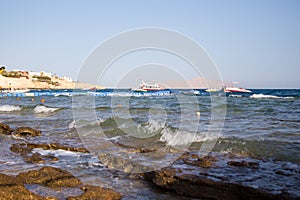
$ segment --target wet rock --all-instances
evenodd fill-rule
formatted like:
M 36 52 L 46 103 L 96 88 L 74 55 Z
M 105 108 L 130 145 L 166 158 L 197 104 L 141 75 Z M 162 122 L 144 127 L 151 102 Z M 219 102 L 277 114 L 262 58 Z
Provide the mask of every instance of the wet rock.
M 44 156 L 36 152 L 37 153 L 32 153 L 32 148 L 30 148 L 25 144 L 13 144 L 10 148 L 11 151 L 17 153 L 18 153 L 27 161 L 25 162 L 34 163 L 43 163 L 48 160 L 55 161 L 59 160 L 59 159 L 55 157 L 50 155 Z
M 0 173 L 0 199 L 10 200 L 14 200 L 18 199 L 23 200 L 49 200 L 66 199 L 71 199 L 75 200 L 78 199 L 82 200 L 93 199 L 107 199 L 116 200 L 121 198 L 121 195 L 113 190 L 90 185 L 82 186 L 81 181 L 75 177 L 67 171 L 60 169 L 52 167 L 43 167 L 42 169 L 25 172 L 21 173 L 16 176 L 11 176 Z M 60 192 L 56 195 L 50 192 L 54 196 L 46 196 L 44 191 L 41 195 L 38 190 L 32 192 L 25 187 L 25 184 L 29 185 L 33 184 L 49 188 L 49 191 L 53 191 L 53 189 L 60 191 L 68 188 L 72 190 L 77 190 L 82 191 L 79 196 L 75 197 L 71 197 L 67 198 L 67 196 L 62 197 Z
M 197 176 L 196 174 L 180 173 L 175 169 L 169 168 L 163 168 L 165 169 L 155 172 L 149 173 L 145 176 L 147 180 L 151 180 L 155 185 L 168 190 L 172 191 L 181 195 L 204 199 L 221 199 L 225 200 L 246 199 L 281 199 L 280 197 L 276 198 L 276 197 L 272 195 L 253 188 L 248 187 L 238 184 L 223 182 L 216 181 L 203 177 Z
M 113 190 L 111 189 L 98 187 L 98 186 L 87 185 L 80 188 L 84 191 L 84 194 L 81 195 L 76 197 L 68 197 L 67 200 L 89 200 L 93 199 L 110 200 L 117 200 L 121 199 L 121 195 Z
M 48 198 L 44 198 L 38 195 L 33 193 L 26 189 L 22 181 L 19 179 L 13 176 L 9 176 L 4 174 L 0 174 L 0 199 L 11 200 L 19 199 L 26 200 L 41 200 L 46 199 Z
M 68 151 L 84 153 L 89 153 L 89 151 L 85 148 L 79 147 L 75 147 L 65 146 L 57 143 L 41 144 L 30 143 L 26 144 L 27 146 L 28 147 L 31 149 L 37 148 L 41 148 L 45 150 L 59 150 L 59 149 Z
M 45 161 L 42 156 L 42 155 L 38 153 L 35 153 L 30 156 L 27 156 L 26 158 L 26 162 L 33 163 L 44 163 Z
M 10 148 L 11 151 L 17 153 L 21 154 L 23 157 L 29 154 L 31 154 L 32 149 L 31 149 L 27 147 L 23 144 L 12 144 L 12 146 Z
M 14 130 L 9 127 L 11 126 L 1 123 L 0 123 L 0 134 L 10 135 L 13 131 Z
M 179 158 L 182 159 L 185 164 L 196 166 L 204 168 L 208 168 L 213 166 L 213 164 L 216 160 L 216 158 L 212 156 L 208 155 L 208 156 L 199 157 L 199 155 L 194 153 L 185 153 Z
M 286 170 L 282 169 L 282 164 L 274 162 L 261 161 L 256 159 L 230 155 L 219 153 L 212 153 L 212 155 L 201 157 L 198 156 L 197 152 L 189 152 L 184 154 L 170 166 L 153 172 L 144 173 L 144 178 L 156 186 L 180 195 L 203 199 L 274 199 L 296 199 L 299 189 L 296 171 Z M 273 174 L 280 174 L 284 180 L 289 182 L 289 185 L 284 185 L 280 177 L 276 181 Z
M 255 162 L 248 162 L 243 160 L 241 161 L 231 161 L 227 162 L 227 165 L 231 166 L 244 167 L 259 167 L 259 163 Z
M 13 133 L 15 135 L 21 137 L 35 136 L 39 136 L 41 135 L 41 131 L 39 130 L 34 129 L 29 127 L 20 127 L 16 129 Z
M 80 185 L 81 185 L 81 181 L 74 176 L 69 172 L 58 168 L 50 167 L 46 166 L 38 170 L 36 170 L 25 172 L 20 173 L 17 177 L 22 180 L 27 184 L 39 184 L 50 187 L 76 187 Z

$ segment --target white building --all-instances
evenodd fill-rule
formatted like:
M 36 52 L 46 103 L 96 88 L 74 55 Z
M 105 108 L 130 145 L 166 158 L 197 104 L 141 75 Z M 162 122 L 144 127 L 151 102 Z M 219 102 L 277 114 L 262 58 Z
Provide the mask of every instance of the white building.
M 68 82 L 73 82 L 72 78 L 68 77 L 62 77 L 62 79 Z
M 42 72 L 34 72 L 30 71 L 29 74 L 31 76 L 46 76 L 51 78 L 51 73 L 40 71 Z

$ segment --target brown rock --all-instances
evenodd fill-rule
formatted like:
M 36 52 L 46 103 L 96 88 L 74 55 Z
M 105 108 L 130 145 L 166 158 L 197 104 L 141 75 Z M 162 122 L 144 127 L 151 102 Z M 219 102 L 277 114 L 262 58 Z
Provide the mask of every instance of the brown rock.
M 0 174 L 0 199 L 3 200 L 14 200 L 18 199 L 27 200 L 39 200 L 46 199 L 42 197 L 31 192 L 25 188 L 21 180 L 13 176 L 9 176 L 4 174 Z
M 244 161 L 230 161 L 226 163 L 230 166 L 246 167 L 258 167 L 259 165 L 259 163 L 253 162 L 249 162 L 242 160 Z
M 0 134 L 10 135 L 13 131 L 13 129 L 9 128 L 11 127 L 5 124 L 1 123 L 0 124 Z
M 182 195 L 203 199 L 220 199 L 227 200 L 250 199 L 281 199 L 274 196 L 256 189 L 237 184 L 225 182 L 213 181 L 213 180 L 198 176 L 194 174 L 174 173 L 174 168 L 165 168 L 162 170 L 145 174 L 146 180 L 151 180 L 155 185 Z
M 53 156 L 49 155 L 44 156 L 36 152 L 37 153 L 32 153 L 32 148 L 29 147 L 25 144 L 13 144 L 10 148 L 11 151 L 17 153 L 21 154 L 21 156 L 27 161 L 25 162 L 34 163 L 43 163 L 47 160 L 56 161 L 60 160 L 59 159 Z
M 14 200 L 18 199 L 23 200 L 55 200 L 60 197 L 54 197 L 46 196 L 48 197 L 43 197 L 37 194 L 32 193 L 32 192 L 25 188 L 24 184 L 37 184 L 50 187 L 56 187 L 56 189 L 68 187 L 77 188 L 85 192 L 81 195 L 76 197 L 70 197 L 66 199 L 78 200 L 76 199 L 85 200 L 89 200 L 93 199 L 98 200 L 116 200 L 121 199 L 121 195 L 111 189 L 102 188 L 97 186 L 90 186 L 92 185 L 82 186 L 81 181 L 68 172 L 63 170 L 51 167 L 43 167 L 42 169 L 25 172 L 21 173 L 16 177 L 3 174 L 0 173 L 0 200 Z
M 216 159 L 216 158 L 212 156 L 209 156 L 199 157 L 198 154 L 192 153 L 185 153 L 179 158 L 182 159 L 185 164 L 196 166 L 204 168 L 207 168 L 212 167 L 214 161 L 215 163 Z
M 31 149 L 27 147 L 23 145 L 25 144 L 13 144 L 10 148 L 11 151 L 17 153 L 22 154 L 20 155 L 25 156 L 29 154 L 30 154 L 32 149 Z
M 24 181 L 27 184 L 40 184 L 45 186 L 54 187 L 75 187 L 81 185 L 81 181 L 67 171 L 60 169 L 52 167 L 47 166 L 40 169 L 41 170 L 36 170 L 20 173 L 17 177 Z
M 16 129 L 13 133 L 15 135 L 20 137 L 35 136 L 39 136 L 41 135 L 41 131 L 39 130 L 34 129 L 29 127 L 20 127 Z
M 26 157 L 26 161 L 30 163 L 44 163 L 45 161 L 42 156 L 42 155 L 38 153 L 35 153 L 31 155 Z
M 25 144 L 31 149 L 37 148 L 41 148 L 45 150 L 57 150 L 59 149 L 68 151 L 77 152 L 85 153 L 89 153 L 89 152 L 86 148 L 78 147 L 74 147 L 66 146 L 56 143 L 43 144 L 27 143 L 29 144 Z
M 81 188 L 84 192 L 85 193 L 81 195 L 76 197 L 68 197 L 67 200 L 89 200 L 93 199 L 109 200 L 117 200 L 121 199 L 121 195 L 113 190 L 111 189 L 98 187 L 98 186 L 87 185 Z

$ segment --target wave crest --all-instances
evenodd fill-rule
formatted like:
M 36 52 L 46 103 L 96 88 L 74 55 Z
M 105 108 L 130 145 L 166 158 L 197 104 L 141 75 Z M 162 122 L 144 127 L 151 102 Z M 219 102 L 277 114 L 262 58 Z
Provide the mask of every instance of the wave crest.
M 40 105 L 39 105 L 35 107 L 34 110 L 35 113 L 51 113 L 56 111 L 60 109 L 58 108 L 53 108 Z
M 249 97 L 251 98 L 268 98 L 279 99 L 277 98 L 291 99 L 295 97 L 282 97 L 273 95 L 259 94 L 254 94 Z
M 20 106 L 8 105 L 4 105 L 0 106 L 0 112 L 7 112 L 20 111 L 22 108 Z
M 209 135 L 204 133 L 194 132 L 180 131 L 176 131 L 174 132 L 169 129 L 165 129 L 162 131 L 162 135 L 159 140 L 159 141 L 168 143 L 167 144 L 167 145 L 172 146 L 188 146 L 195 142 L 204 142 L 208 140 L 214 140 L 220 137 L 220 135 L 213 134 Z

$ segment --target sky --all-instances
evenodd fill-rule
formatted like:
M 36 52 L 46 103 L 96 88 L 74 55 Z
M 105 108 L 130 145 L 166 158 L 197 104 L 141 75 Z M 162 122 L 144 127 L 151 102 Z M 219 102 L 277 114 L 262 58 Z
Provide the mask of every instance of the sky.
M 157 27 L 173 30 L 188 36 L 204 48 L 217 67 L 223 80 L 240 82 L 240 86 L 248 88 L 300 88 L 300 0 L 186 0 L 109 0 L 105 1 L 97 0 L 25 0 L 0 0 L 1 15 L 0 20 L 1 35 L 0 40 L 0 65 L 6 66 L 7 70 L 18 69 L 33 71 L 44 71 L 54 73 L 60 76 L 69 76 L 76 80 L 81 67 L 93 50 L 109 38 L 125 31 L 146 27 Z M 119 67 L 115 67 L 116 72 Z

